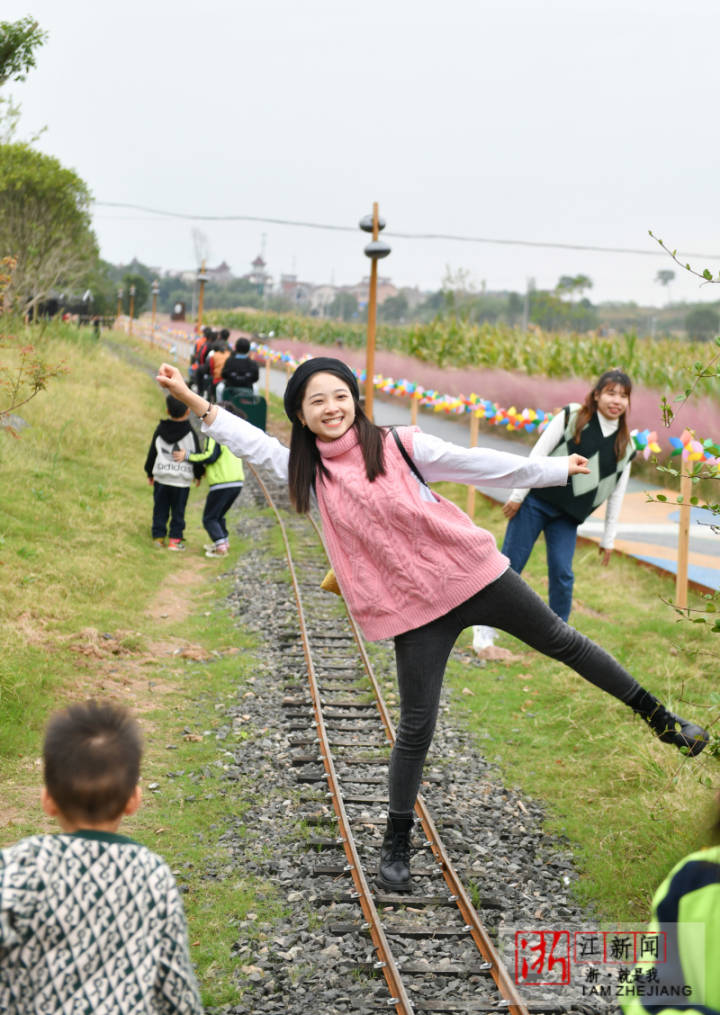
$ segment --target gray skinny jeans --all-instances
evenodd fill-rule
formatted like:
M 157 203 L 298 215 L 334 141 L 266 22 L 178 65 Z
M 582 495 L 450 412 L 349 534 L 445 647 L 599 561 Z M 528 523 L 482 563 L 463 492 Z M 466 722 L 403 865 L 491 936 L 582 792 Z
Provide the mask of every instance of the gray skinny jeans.
M 625 703 L 642 688 L 632 676 L 607 652 L 558 617 L 518 574 L 509 568 L 502 576 L 460 605 L 436 620 L 394 637 L 400 704 L 400 719 L 390 760 L 389 777 L 389 810 L 397 814 L 407 814 L 413 811 L 426 755 L 436 726 L 442 682 L 448 658 L 461 630 L 474 625 L 487 625 L 506 631 L 540 652 L 569 666 L 590 682 Z

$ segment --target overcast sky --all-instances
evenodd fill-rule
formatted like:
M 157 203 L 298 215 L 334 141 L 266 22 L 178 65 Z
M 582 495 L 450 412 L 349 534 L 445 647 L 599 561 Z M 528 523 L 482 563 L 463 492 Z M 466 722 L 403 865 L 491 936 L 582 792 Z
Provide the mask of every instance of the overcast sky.
M 354 283 L 369 270 L 357 221 L 378 201 L 392 252 L 380 269 L 397 284 L 438 289 L 447 270 L 465 270 L 478 288 L 524 290 L 529 278 L 540 288 L 552 288 L 561 274 L 586 274 L 593 280 L 592 301 L 629 300 L 650 304 L 720 298 L 720 287 L 703 286 L 659 253 L 647 229 L 687 255 L 695 267 L 720 270 L 717 212 L 720 133 L 715 122 L 719 76 L 720 4 L 715 0 L 524 0 L 253 0 L 125 0 L 123 4 L 82 0 L 3 0 L 2 20 L 33 14 L 50 35 L 26 81 L 8 88 L 22 106 L 21 138 L 47 125 L 38 146 L 78 172 L 94 193 L 94 223 L 104 259 L 118 263 L 136 256 L 147 264 L 176 269 L 196 267 L 193 229 L 203 232 L 210 266 L 225 260 L 240 275 L 264 246 L 269 271 L 313 282 Z M 122 203 L 194 216 L 249 216 L 350 227 L 349 233 L 250 221 L 202 222 L 104 206 L 101 202 Z M 392 237 L 392 231 L 648 251 L 647 255 L 530 246 Z M 654 280 L 662 268 L 677 271 L 668 291 Z

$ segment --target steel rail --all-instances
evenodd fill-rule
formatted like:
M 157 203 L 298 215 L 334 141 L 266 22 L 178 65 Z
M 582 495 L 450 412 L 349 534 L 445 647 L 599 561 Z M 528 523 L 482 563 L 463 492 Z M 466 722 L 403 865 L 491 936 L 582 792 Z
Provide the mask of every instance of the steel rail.
M 375 968 L 381 969 L 390 992 L 389 1005 L 393 1005 L 398 1015 L 414 1015 L 414 1009 L 404 986 L 399 970 L 383 928 L 355 843 L 335 770 L 323 715 L 320 695 L 310 648 L 301 595 L 285 526 L 270 492 L 255 468 L 247 462 L 276 518 L 284 543 L 287 561 L 296 601 L 301 636 L 314 712 L 317 733 L 329 790 L 341 832 L 341 840 L 355 888 L 372 941 L 379 958 Z M 317 524 L 311 519 L 318 534 Z
M 507 1010 L 514 1015 L 528 1015 L 528 1011 L 514 983 L 473 905 L 453 865 L 421 795 L 418 795 L 415 810 L 421 822 L 427 842 L 441 869 L 444 879 L 478 949 L 490 967 L 490 973 L 502 997 L 508 1004 Z M 368 678 L 372 685 L 378 710 L 390 743 L 394 745 L 395 741 L 394 727 L 376 678 L 361 635 L 352 615 L 346 605 L 346 611 Z M 314 518 L 309 517 L 322 544 L 321 532 Z

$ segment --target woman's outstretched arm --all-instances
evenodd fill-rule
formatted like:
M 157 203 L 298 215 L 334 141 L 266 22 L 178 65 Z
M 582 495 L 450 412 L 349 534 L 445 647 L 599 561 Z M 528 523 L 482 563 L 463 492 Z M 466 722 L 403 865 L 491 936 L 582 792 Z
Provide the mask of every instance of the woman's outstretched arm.
M 159 384 L 171 394 L 182 402 L 207 424 L 213 422 L 217 414 L 217 407 L 212 405 L 207 399 L 191 390 L 186 383 L 179 370 L 171 365 L 163 363 L 160 367 L 156 378 Z
M 289 451 L 286 446 L 260 428 L 216 405 L 211 405 L 206 398 L 198 395 L 190 389 L 177 368 L 167 364 L 162 364 L 157 375 L 157 382 L 171 394 L 190 408 L 202 421 L 202 429 L 220 444 L 227 446 L 235 455 L 253 464 L 272 469 L 279 478 L 287 480 Z

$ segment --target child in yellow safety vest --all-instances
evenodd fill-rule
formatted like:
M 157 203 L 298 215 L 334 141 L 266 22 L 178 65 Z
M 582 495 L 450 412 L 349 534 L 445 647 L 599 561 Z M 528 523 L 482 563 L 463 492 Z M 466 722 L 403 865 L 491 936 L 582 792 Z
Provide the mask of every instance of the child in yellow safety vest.
M 197 453 L 183 451 L 173 452 L 176 461 L 187 460 L 192 463 L 199 463 L 205 466 L 209 487 L 203 514 L 202 522 L 212 542 L 205 545 L 205 556 L 214 558 L 227 556 L 229 549 L 229 536 L 225 516 L 241 492 L 244 480 L 244 473 L 242 460 L 234 455 L 227 447 L 218 443 L 212 438 L 208 437 L 205 450 Z M 245 413 L 229 402 L 220 403 L 230 413 L 246 419 Z

